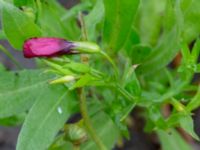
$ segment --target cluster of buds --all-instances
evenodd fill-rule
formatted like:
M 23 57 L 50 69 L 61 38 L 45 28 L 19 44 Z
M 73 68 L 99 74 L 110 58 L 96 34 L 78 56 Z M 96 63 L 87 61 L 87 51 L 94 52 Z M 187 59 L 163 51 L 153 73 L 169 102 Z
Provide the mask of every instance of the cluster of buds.
M 52 68 L 51 71 L 53 71 L 62 76 L 50 82 L 51 84 L 66 83 L 72 82 L 80 78 L 77 74 L 78 73 L 82 74 L 84 73 L 88 73 L 91 71 L 89 66 L 85 64 L 78 63 L 72 62 L 69 59 L 67 63 L 65 62 L 61 65 L 58 63 L 54 62 L 54 60 L 57 61 L 63 60 L 57 57 L 58 56 L 71 54 L 90 53 L 88 54 L 96 53 L 100 53 L 100 49 L 98 45 L 94 43 L 88 42 L 73 42 L 60 38 L 44 37 L 40 37 L 42 38 L 33 38 L 29 39 L 24 42 L 23 51 L 24 57 L 29 58 L 39 57 L 40 58 L 51 58 L 50 62 L 49 59 L 44 59 L 45 63 Z

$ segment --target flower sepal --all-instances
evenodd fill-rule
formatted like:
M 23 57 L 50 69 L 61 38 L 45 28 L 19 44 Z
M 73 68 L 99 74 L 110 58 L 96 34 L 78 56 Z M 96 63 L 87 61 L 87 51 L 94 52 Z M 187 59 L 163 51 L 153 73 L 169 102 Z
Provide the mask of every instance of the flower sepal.
M 101 49 L 100 48 L 96 43 L 90 42 L 74 42 L 74 47 L 72 49 L 79 51 L 77 52 L 86 53 L 100 53 Z

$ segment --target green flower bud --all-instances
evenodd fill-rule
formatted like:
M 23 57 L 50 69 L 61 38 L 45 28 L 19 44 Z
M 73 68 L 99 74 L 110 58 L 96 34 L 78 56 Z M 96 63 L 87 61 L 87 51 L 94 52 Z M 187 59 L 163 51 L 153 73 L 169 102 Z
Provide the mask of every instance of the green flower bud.
M 185 106 L 177 100 L 173 98 L 171 102 L 175 109 L 179 112 L 184 112 L 185 110 Z
M 54 80 L 50 82 L 50 84 L 54 84 L 63 83 L 67 83 L 73 81 L 75 81 L 76 78 L 75 77 L 71 75 L 66 75 L 68 76 L 64 76 L 60 78 Z
M 73 124 L 74 125 L 67 125 L 67 128 L 65 129 L 66 131 L 65 130 L 66 134 L 65 139 L 68 141 L 72 142 L 74 146 L 75 145 L 80 145 L 87 140 L 87 134 L 85 130 L 77 125 Z

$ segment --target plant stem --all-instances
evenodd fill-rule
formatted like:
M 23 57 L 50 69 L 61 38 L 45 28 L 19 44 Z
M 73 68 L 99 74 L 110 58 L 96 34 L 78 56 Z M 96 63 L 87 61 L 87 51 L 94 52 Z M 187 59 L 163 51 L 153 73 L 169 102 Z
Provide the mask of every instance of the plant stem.
M 80 150 L 80 145 L 73 145 L 73 150 Z
M 80 98 L 79 101 L 80 99 L 80 110 L 83 120 L 85 126 L 90 136 L 96 144 L 99 149 L 100 150 L 107 150 L 107 149 L 96 133 L 95 129 L 93 127 L 88 114 L 87 107 L 86 98 L 84 88 L 79 88 L 78 90 Z M 83 15 L 82 13 L 79 13 L 79 19 L 81 24 L 82 38 L 83 41 L 87 41 L 87 33 L 84 20 Z M 81 60 L 84 64 L 88 64 L 88 56 L 83 54 L 81 56 Z
M 82 13 L 79 13 L 79 18 L 81 26 L 82 37 L 83 41 L 87 41 L 88 40 L 88 36 L 87 31 L 86 29 L 84 20 L 83 15 Z M 100 54 L 104 56 L 112 65 L 114 69 L 116 78 L 118 77 L 118 70 L 114 62 L 113 61 L 105 52 L 101 51 Z
M 122 94 L 122 96 L 123 96 L 127 99 L 132 102 L 136 102 L 137 98 L 137 97 L 132 96 L 131 94 L 121 87 L 119 86 L 121 85 L 118 85 L 114 88 L 118 89 L 116 90 Z
M 102 142 L 97 135 L 93 127 L 92 127 L 90 119 L 87 111 L 87 107 L 85 93 L 83 88 L 81 88 L 79 89 L 80 101 L 80 109 L 83 119 L 83 123 L 84 121 L 85 126 L 91 137 L 94 141 L 100 150 L 106 150 L 106 148 Z
M 83 15 L 80 11 L 79 16 L 79 20 L 81 25 L 82 39 L 83 41 L 87 41 L 88 39 L 87 30 L 86 29 L 85 22 L 83 16 Z
M 117 67 L 114 62 L 109 56 L 109 54 L 108 56 L 105 52 L 101 51 L 100 54 L 106 58 L 111 64 L 112 65 L 115 72 L 116 79 L 118 76 L 118 71 Z

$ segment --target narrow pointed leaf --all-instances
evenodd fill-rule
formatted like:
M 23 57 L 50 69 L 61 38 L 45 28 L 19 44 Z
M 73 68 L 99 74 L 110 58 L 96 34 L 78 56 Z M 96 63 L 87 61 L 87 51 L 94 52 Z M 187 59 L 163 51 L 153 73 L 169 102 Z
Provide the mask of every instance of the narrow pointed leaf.
M 25 40 L 31 37 L 41 36 L 39 35 L 41 35 L 39 27 L 24 13 L 16 7 L 2 0 L 0 0 L 0 3 L 2 11 L 2 23 L 5 34 L 7 38 L 14 48 L 18 49 L 22 49 L 22 46 Z
M 195 139 L 199 141 L 199 138 L 197 134 L 195 133 L 194 128 L 193 120 L 191 116 L 187 115 L 183 117 L 180 119 L 180 126 L 189 134 Z
M 0 118 L 3 118 L 18 114 L 18 113 L 23 112 L 27 110 L 31 107 L 35 100 L 43 98 L 43 94 L 48 94 L 46 90 L 48 87 L 48 80 L 52 78 L 54 76 L 46 74 L 45 74 L 40 70 L 27 70 L 29 71 L 9 72 L 1 72 L 0 75 Z
M 169 133 L 168 133 L 164 131 L 161 131 L 161 130 L 157 132 L 161 141 L 162 147 L 163 150 L 192 150 L 192 146 L 191 148 L 188 143 L 187 144 L 185 140 L 184 142 L 184 140 L 177 131 L 173 129 L 172 131 L 171 129 Z
M 53 141 L 58 132 L 64 125 L 70 115 L 70 112 L 69 105 L 72 100 L 68 93 L 67 92 L 65 87 L 63 86 L 51 86 L 53 87 L 49 87 L 49 93 L 44 95 L 43 94 L 43 99 L 38 99 L 33 106 L 30 111 L 25 121 L 19 136 L 17 147 L 17 150 L 44 150 L 48 148 Z
M 97 40 L 94 38 L 97 37 L 96 32 L 96 28 L 97 24 L 98 24 L 102 21 L 104 14 L 104 5 L 103 0 L 97 0 L 97 1 L 93 9 L 85 18 L 85 25 L 87 30 L 88 38 L 89 40 L 93 41 Z
M 106 49 L 107 48 L 114 51 L 119 51 L 122 47 L 126 41 L 131 31 L 131 30 L 136 12 L 137 12 L 138 6 L 140 1 L 138 0 L 104 0 L 105 10 L 105 19 L 103 35 L 103 39 L 106 45 Z

